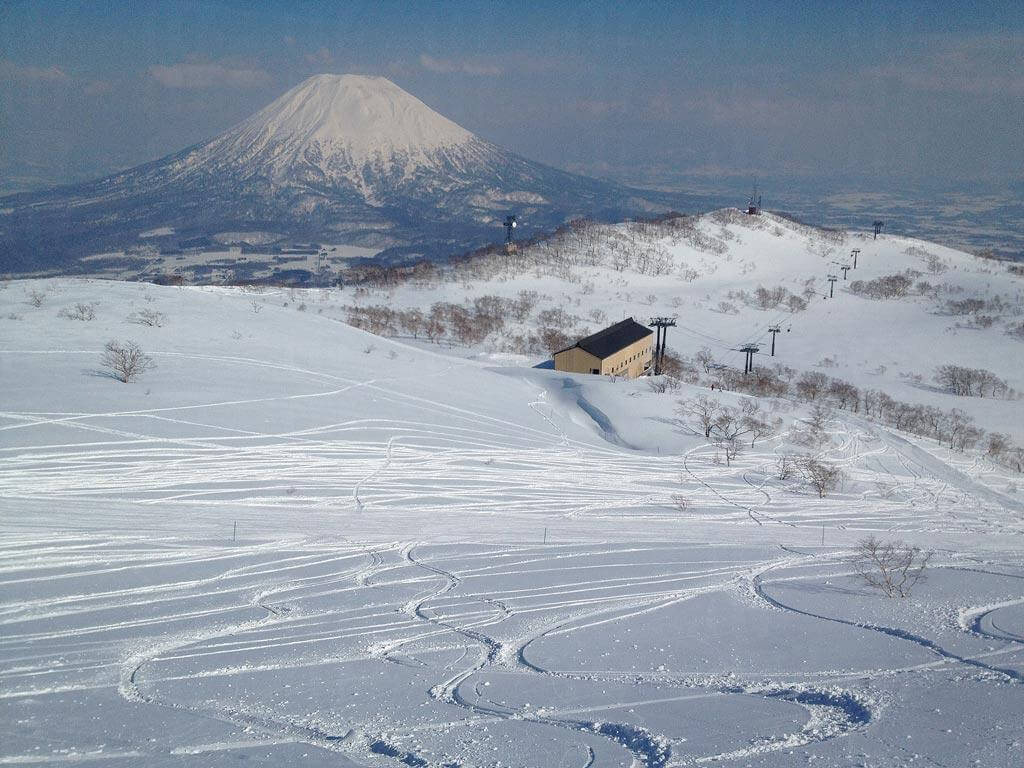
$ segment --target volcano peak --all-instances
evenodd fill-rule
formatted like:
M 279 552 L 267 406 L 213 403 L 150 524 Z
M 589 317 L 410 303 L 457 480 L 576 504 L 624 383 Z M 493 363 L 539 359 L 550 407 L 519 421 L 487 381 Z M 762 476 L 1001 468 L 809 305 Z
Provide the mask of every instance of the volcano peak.
M 211 143 L 212 154 L 221 155 L 225 152 L 250 160 L 255 156 L 269 152 L 278 157 L 328 160 L 334 156 L 342 155 L 346 163 L 357 167 L 369 162 L 388 164 L 392 157 L 419 158 L 473 141 L 474 135 L 431 109 L 421 101 L 384 77 L 343 74 L 320 74 L 307 79 Z

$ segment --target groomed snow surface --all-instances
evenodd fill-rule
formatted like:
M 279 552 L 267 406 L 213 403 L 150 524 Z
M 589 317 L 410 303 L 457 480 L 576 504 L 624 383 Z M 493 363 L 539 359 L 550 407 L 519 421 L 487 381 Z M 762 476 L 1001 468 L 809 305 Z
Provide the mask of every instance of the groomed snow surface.
M 238 292 L 91 281 L 12 282 L 0 290 L 0 392 L 0 765 L 220 766 L 225 765 L 379 766 L 1015 766 L 1024 763 L 1024 514 L 1008 471 L 837 411 L 826 453 L 849 473 L 842 490 L 823 500 L 771 471 L 790 435 L 759 443 L 728 468 L 715 462 L 713 448 L 672 428 L 672 399 L 640 383 L 485 365 L 374 337 L 325 317 Z M 930 578 L 906 600 L 888 600 L 862 587 L 850 572 L 849 549 L 868 532 L 937 550 Z M 103 344 L 111 338 L 137 341 L 158 366 L 129 385 L 113 380 L 99 366 Z M 59 311 L 94 302 L 95 320 L 72 320 Z M 165 315 L 159 327 L 132 321 L 145 309 Z M 802 411 L 780 402 L 787 430 Z

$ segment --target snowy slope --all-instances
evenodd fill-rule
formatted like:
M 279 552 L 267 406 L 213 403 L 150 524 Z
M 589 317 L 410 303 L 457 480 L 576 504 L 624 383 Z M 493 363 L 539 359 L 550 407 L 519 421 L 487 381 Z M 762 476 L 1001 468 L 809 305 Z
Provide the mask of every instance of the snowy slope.
M 665 423 L 666 399 L 640 383 L 522 368 L 498 368 L 366 334 L 329 318 L 330 297 L 299 310 L 290 296 L 67 279 L 8 283 L 0 292 L 0 711 L 8 730 L 0 745 L 0 765 L 227 766 L 243 761 L 267 766 L 595 766 L 789 765 L 1019 764 L 1024 737 L 1018 711 L 1024 671 L 1024 517 L 1007 475 L 954 454 L 840 413 L 831 420 L 825 454 L 849 473 L 842 491 L 821 500 L 771 471 L 801 410 L 778 402 L 785 429 L 724 468 L 704 442 Z M 849 547 L 868 531 L 938 549 L 931 578 L 907 600 L 885 600 L 850 575 Z M 100 352 L 110 338 L 136 340 L 158 365 L 128 385 L 101 374 Z M 60 310 L 93 303 L 94 320 L 69 319 Z M 146 310 L 165 315 L 159 327 L 135 321 Z
M 560 308 L 570 315 L 569 336 L 578 337 L 630 315 L 644 321 L 659 315 L 677 316 L 679 326 L 668 331 L 668 347 L 689 357 L 708 346 L 717 362 L 742 369 L 744 344 L 758 344 L 755 365 L 785 364 L 800 371 L 813 370 L 883 392 L 903 401 L 967 410 L 986 430 L 1008 431 L 1024 442 L 1024 407 L 1019 400 L 957 397 L 939 389 L 932 380 L 935 366 L 948 363 L 991 370 L 1019 392 L 1024 391 L 1024 341 L 1010 333 L 1024 323 L 1024 278 L 1007 272 L 1005 265 L 921 240 L 884 235 L 875 240 L 870 233 L 821 231 L 766 213 L 756 218 L 725 210 L 688 220 L 687 228 L 673 231 L 647 225 L 594 226 L 580 236 L 571 234 L 524 253 L 518 262 L 495 256 L 492 264 L 474 263 L 435 284 L 412 282 L 385 288 L 366 287 L 361 295 L 337 294 L 330 301 L 345 305 L 427 309 L 439 299 L 460 304 L 488 294 L 514 299 L 524 290 L 538 294 L 535 310 L 524 324 L 513 324 L 470 349 L 454 348 L 453 353 L 494 355 L 515 350 L 514 335 L 538 329 L 540 311 Z M 879 300 L 852 293 L 849 287 L 854 280 L 868 281 L 909 270 L 919 273 L 912 282 L 929 282 L 932 288 L 922 293 L 916 287 L 904 298 Z M 793 311 L 784 303 L 765 309 L 755 301 L 756 289 L 779 287 L 807 302 L 806 310 Z M 989 328 L 977 325 L 974 315 L 950 315 L 947 302 L 980 299 L 988 306 L 977 314 L 994 318 Z M 773 359 L 769 325 L 781 325 Z M 840 266 L 851 265 L 854 248 L 861 250 L 845 281 Z M 837 276 L 834 299 L 828 299 L 830 274 Z M 522 358 L 533 365 L 542 354 Z M 331 311 L 346 317 L 339 306 Z
M 45 192 L 7 197 L 0 205 L 0 253 L 5 274 L 23 274 L 34 268 L 52 274 L 60 269 L 89 272 L 83 256 L 136 246 L 143 234 L 147 245 L 168 250 L 209 243 L 216 234 L 235 231 L 267 232 L 283 245 L 294 241 L 403 246 L 415 252 L 445 256 L 500 234 L 499 222 L 514 208 L 529 231 L 541 231 L 574 216 L 589 215 L 608 220 L 647 210 L 665 210 L 669 199 L 655 193 L 639 196 L 619 185 L 571 174 L 527 160 L 471 134 L 384 78 L 349 75 L 319 75 L 307 79 L 246 120 L 212 140 L 158 160 L 94 182 Z

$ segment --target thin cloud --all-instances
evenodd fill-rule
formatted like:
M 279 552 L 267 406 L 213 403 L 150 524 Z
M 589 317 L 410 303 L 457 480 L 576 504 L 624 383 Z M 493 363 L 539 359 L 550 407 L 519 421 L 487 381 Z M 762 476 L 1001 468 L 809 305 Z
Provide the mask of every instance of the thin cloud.
M 55 86 L 67 89 L 80 89 L 83 94 L 90 97 L 104 94 L 113 90 L 113 85 L 107 81 L 70 75 L 61 68 L 56 66 L 45 67 L 29 66 L 22 66 L 8 60 L 0 60 L 0 80 L 30 88 L 35 88 L 47 85 Z
M 305 62 L 311 66 L 321 68 L 330 67 L 334 62 L 334 57 L 330 50 L 324 46 L 314 52 L 305 54 L 303 58 Z
M 263 87 L 273 82 L 270 74 L 264 70 L 255 68 L 233 66 L 221 63 L 204 63 L 181 62 L 168 66 L 159 65 L 149 68 L 149 75 L 166 88 L 192 90 L 219 88 L 229 88 L 242 89 Z
M 62 69 L 56 66 L 44 67 L 30 66 L 22 66 L 8 60 L 0 60 L 0 77 L 11 81 L 24 82 L 68 82 L 71 78 Z
M 437 73 L 459 73 L 477 76 L 497 76 L 503 74 L 503 68 L 491 63 L 467 60 L 440 59 L 422 53 L 419 60 L 422 67 L 429 71 Z
M 926 46 L 927 52 L 888 64 L 866 68 L 863 72 L 866 76 L 898 81 L 914 90 L 963 94 L 979 96 L 1019 96 L 1024 94 L 1024 33 L 1002 33 L 953 40 L 947 38 L 929 39 Z
M 101 95 L 112 92 L 114 89 L 113 85 L 109 82 L 101 80 L 91 80 L 83 87 L 83 91 L 86 95 L 93 96 Z
M 615 101 L 593 100 L 584 99 L 573 102 L 572 107 L 575 111 L 584 114 L 595 117 L 602 117 L 627 111 L 626 105 L 621 101 Z

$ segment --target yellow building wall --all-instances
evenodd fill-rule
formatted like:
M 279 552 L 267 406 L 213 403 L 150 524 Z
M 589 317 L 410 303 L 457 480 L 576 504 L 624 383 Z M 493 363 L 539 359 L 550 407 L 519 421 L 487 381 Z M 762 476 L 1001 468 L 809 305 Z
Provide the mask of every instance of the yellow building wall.
M 559 371 L 582 373 L 592 373 L 594 369 L 601 370 L 601 360 L 576 346 L 555 354 L 554 357 L 555 369 Z
M 573 347 L 555 354 L 554 359 L 555 369 L 559 371 L 582 373 L 592 373 L 596 370 L 603 375 L 612 375 L 634 378 L 639 376 L 651 365 L 653 350 L 653 335 L 636 342 L 603 361 L 578 347 Z
M 605 375 L 611 375 L 635 378 L 641 375 L 651 364 L 653 353 L 653 335 L 640 340 L 602 361 L 601 373 Z

